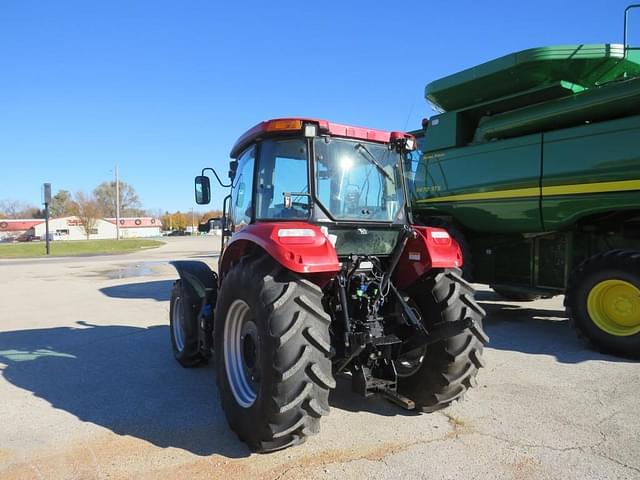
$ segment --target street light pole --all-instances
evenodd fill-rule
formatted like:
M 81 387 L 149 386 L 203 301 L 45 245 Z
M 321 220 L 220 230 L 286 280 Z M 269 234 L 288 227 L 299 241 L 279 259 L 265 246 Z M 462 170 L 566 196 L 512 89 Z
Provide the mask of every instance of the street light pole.
M 118 241 L 120 238 L 119 230 L 120 218 L 120 200 L 119 183 L 118 166 L 116 163 L 115 170 L 116 193 L 116 237 Z

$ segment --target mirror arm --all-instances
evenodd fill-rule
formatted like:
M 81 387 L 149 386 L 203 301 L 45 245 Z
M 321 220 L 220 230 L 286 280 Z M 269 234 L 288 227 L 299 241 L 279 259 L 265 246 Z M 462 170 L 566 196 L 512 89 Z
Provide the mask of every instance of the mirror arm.
M 219 183 L 223 188 L 227 188 L 232 186 L 232 184 L 224 184 L 221 180 L 217 173 L 213 168 L 207 167 L 202 169 L 201 175 L 205 177 L 205 171 L 209 170 L 210 171 L 212 172 Z
M 222 225 L 222 229 L 220 254 L 221 256 L 223 252 L 225 247 L 225 241 L 227 237 L 231 236 L 231 233 L 227 227 L 228 223 L 227 212 L 228 208 L 228 204 L 231 199 L 231 195 L 227 195 L 223 200 L 223 204 Z

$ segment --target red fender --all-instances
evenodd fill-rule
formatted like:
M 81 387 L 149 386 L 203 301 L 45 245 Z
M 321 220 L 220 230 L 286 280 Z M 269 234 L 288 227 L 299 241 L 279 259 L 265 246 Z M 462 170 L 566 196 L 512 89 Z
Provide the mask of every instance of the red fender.
M 445 229 L 439 228 L 419 226 L 411 226 L 418 233 L 417 238 L 409 240 L 401 257 L 395 272 L 393 280 L 395 285 L 400 289 L 406 289 L 431 270 L 435 268 L 461 268 L 463 264 L 463 258 L 460 246 L 448 233 Z
M 318 279 L 327 279 L 340 270 L 338 258 L 335 248 L 320 229 L 319 227 L 303 222 L 268 222 L 248 225 L 241 230 L 233 234 L 222 255 L 219 262 L 219 274 L 221 280 L 234 262 L 240 258 L 251 245 L 257 245 L 265 251 L 277 262 L 285 268 L 298 274 L 317 274 Z

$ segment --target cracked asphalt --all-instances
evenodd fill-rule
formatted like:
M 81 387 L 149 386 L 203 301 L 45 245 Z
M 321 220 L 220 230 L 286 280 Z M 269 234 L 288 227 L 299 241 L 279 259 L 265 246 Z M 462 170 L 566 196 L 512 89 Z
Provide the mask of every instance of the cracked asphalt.
M 484 354 L 488 365 L 478 376 L 478 385 L 460 403 L 436 414 L 414 414 L 380 399 L 366 401 L 349 392 L 349 385 L 341 380 L 331 398 L 332 412 L 322 423 L 322 432 L 301 446 L 267 455 L 251 454 L 229 429 L 219 406 L 212 365 L 187 371 L 174 363 L 169 346 L 168 303 L 171 284 L 176 275 L 166 261 L 191 257 L 215 265 L 217 240 L 202 238 L 173 238 L 161 249 L 119 256 L 0 261 L 0 479 L 203 478 L 328 479 L 460 479 L 640 479 L 640 363 L 593 352 L 574 336 L 564 316 L 561 297 L 526 303 L 500 302 L 487 287 L 479 286 L 478 297 L 489 314 L 485 326 L 493 341 Z

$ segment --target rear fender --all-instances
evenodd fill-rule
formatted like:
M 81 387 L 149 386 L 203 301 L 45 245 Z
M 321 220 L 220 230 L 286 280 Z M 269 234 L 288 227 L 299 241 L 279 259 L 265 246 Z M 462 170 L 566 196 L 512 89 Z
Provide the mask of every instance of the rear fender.
M 310 277 L 316 283 L 321 285 L 329 278 L 339 271 L 340 267 L 337 254 L 333 245 L 318 227 L 304 222 L 272 222 L 247 225 L 241 230 L 233 234 L 220 259 L 219 270 L 221 281 L 233 264 L 257 247 L 263 250 L 287 270 Z
M 210 269 L 208 265 L 200 261 L 174 261 L 169 263 L 174 266 L 178 272 L 180 278 L 187 290 L 197 296 L 200 305 L 200 309 L 198 315 L 198 342 L 200 353 L 205 359 L 211 356 L 213 340 L 213 326 L 214 320 L 213 313 L 217 299 L 218 278 L 217 274 Z
M 406 289 L 426 274 L 433 269 L 454 268 L 461 268 L 463 264 L 463 258 L 460 246 L 448 233 L 445 229 L 413 225 L 412 227 L 417 233 L 416 238 L 409 239 L 395 271 L 393 280 L 395 285 L 400 289 Z
M 210 297 L 214 296 L 217 289 L 218 278 L 216 273 L 212 271 L 206 263 L 199 261 L 173 261 L 169 263 L 176 268 L 181 279 L 198 297 L 201 300 L 208 296 Z

